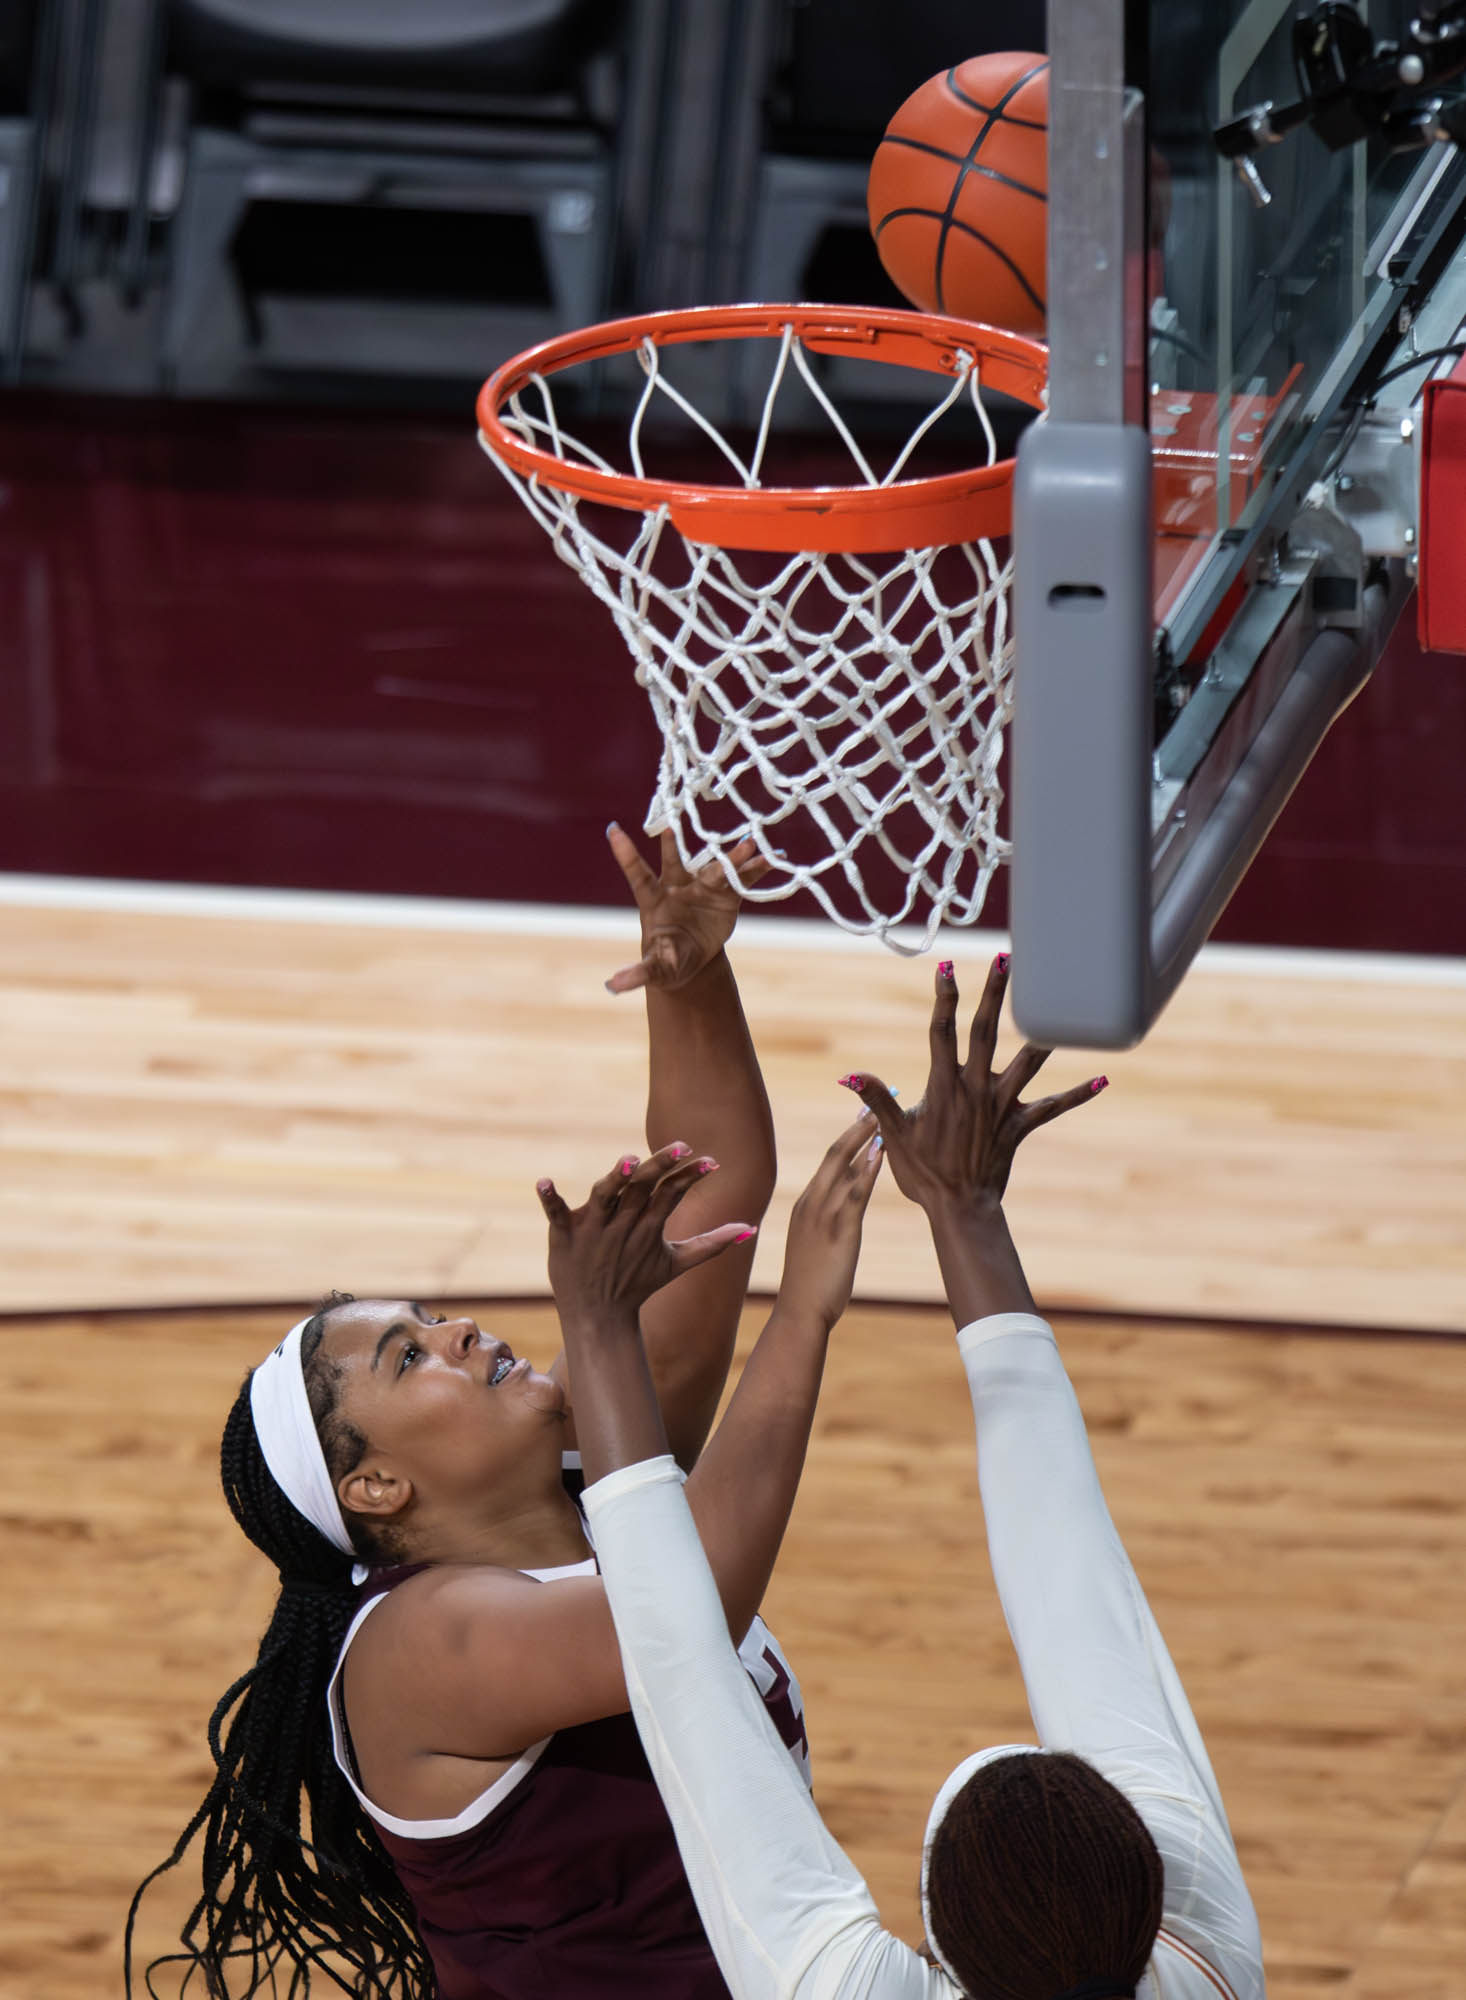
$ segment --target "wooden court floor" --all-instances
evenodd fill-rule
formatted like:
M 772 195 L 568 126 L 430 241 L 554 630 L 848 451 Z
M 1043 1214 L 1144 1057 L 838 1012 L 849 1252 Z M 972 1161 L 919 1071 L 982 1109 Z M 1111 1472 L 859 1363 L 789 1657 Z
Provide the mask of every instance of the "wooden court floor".
M 252 1656 L 272 1578 L 232 1525 L 217 1490 L 217 1432 L 243 1371 L 326 1288 L 482 1302 L 485 1320 L 542 1360 L 552 1347 L 535 1176 L 581 1185 L 638 1137 L 645 1065 L 641 1010 L 601 990 L 632 937 L 623 919 L 333 911 L 311 902 L 39 896 L 0 881 L 0 1447 L 7 1476 L 0 1516 L 0 2000 L 71 2000 L 119 1992 L 121 1918 L 132 1883 L 166 1850 L 206 1784 L 205 1717 Z M 1466 1341 L 1466 969 L 1219 955 L 1201 962 L 1142 1049 L 1103 1061 L 1114 1088 L 1021 1159 L 1009 1205 L 1038 1295 L 1056 1315 L 1110 1499 L 1207 1734 L 1261 1915 L 1274 2000 L 1466 2000 Z M 883 1186 L 868 1224 L 858 1305 L 837 1337 L 809 1471 L 768 1609 L 805 1683 L 820 1802 L 897 1930 L 914 1937 L 916 1856 L 930 1792 L 962 1752 L 1027 1732 L 1021 1693 L 986 1570 L 965 1401 L 921 1223 Z M 781 1136 L 780 1188 L 762 1235 L 756 1287 L 773 1287 L 789 1205 L 850 1105 L 833 1080 L 853 1066 L 920 1088 L 931 965 L 746 925 L 736 957 Z M 150 1904 L 144 1943 L 164 1949 L 185 1883 Z M 997 939 L 973 937 L 955 952 L 969 993 Z M 1060 1053 L 1056 1085 L 1102 1065 Z
M 8 907 L 0 876 L 0 1262 L 9 1311 L 296 1302 L 338 1287 L 366 1295 L 542 1295 L 545 1242 L 533 1182 L 548 1171 L 567 1189 L 586 1184 L 640 1137 L 646 1062 L 642 1004 L 608 997 L 601 982 L 632 953 L 633 922 L 614 913 L 484 911 L 464 904 L 414 924 L 401 902 L 374 921 L 344 921 L 329 901 L 221 895 L 149 906 Z M 1049 1067 L 1054 1088 L 1106 1070 L 1114 1088 L 1021 1157 L 1008 1201 L 1040 1295 L 1066 1308 L 1438 1331 L 1466 1331 L 1466 964 L 1438 961 L 1399 977 L 1397 961 L 1218 952 L 1199 963 L 1141 1049 L 1101 1059 L 1062 1051 Z M 874 1069 L 912 1098 L 922 1088 L 933 967 L 833 931 L 745 921 L 734 954 L 780 1133 L 780 1182 L 754 1267 L 757 1287 L 776 1287 L 789 1206 L 850 1108 L 835 1079 L 853 1068 Z M 933 1300 L 939 1292 L 921 1221 L 889 1186 L 877 1189 L 858 1281 L 863 1298 Z M 999 938 L 964 935 L 951 946 L 965 991 L 974 997 Z
M 1272 2000 L 1459 2000 L 1466 1992 L 1466 1555 L 1466 1343 L 1082 1317 L 1057 1321 L 1113 1511 L 1164 1629 L 1208 1741 L 1264 1927 Z M 120 1926 L 130 1887 L 170 1845 L 206 1783 L 205 1721 L 215 1699 L 252 1658 L 274 1579 L 231 1522 L 217 1487 L 217 1433 L 242 1373 L 280 1334 L 278 1311 L 11 1318 L 0 1325 L 0 1449 L 7 1472 L 0 1568 L 6 1635 L 0 1658 L 0 1995 L 5 2000 L 88 2000 L 120 1991 Z M 855 1308 L 837 1334 L 809 1468 L 767 1610 L 805 1685 L 819 1801 L 864 1872 L 892 1929 L 916 1938 L 915 1863 L 931 1792 L 967 1749 L 1032 1735 L 984 1554 L 969 1420 L 947 1319 L 933 1308 Z M 556 1341 L 546 1307 L 480 1307 L 485 1322 L 543 1361 Z M 144 1943 L 163 1949 L 187 1885 L 177 1882 L 149 1904 Z

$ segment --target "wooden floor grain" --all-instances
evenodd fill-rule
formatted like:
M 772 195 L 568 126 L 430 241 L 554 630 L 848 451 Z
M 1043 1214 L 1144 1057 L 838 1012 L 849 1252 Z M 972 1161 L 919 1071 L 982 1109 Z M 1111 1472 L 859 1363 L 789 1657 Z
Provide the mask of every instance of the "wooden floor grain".
M 1272 1999 L 1463 2000 L 1466 1990 L 1466 1472 L 1466 1344 L 1399 1335 L 1389 1340 L 1100 1318 L 1059 1319 L 1061 1341 L 1088 1419 L 1105 1488 L 1205 1731 L 1263 1923 Z M 274 1579 L 232 1524 L 216 1487 L 217 1432 L 244 1369 L 279 1337 L 278 1311 L 42 1318 L 0 1322 L 0 1452 L 7 1470 L 0 1577 L 6 1632 L 0 1656 L 0 2000 L 85 2000 L 118 1992 L 121 1917 L 132 1884 L 166 1850 L 207 1782 L 204 1720 L 223 1688 L 251 1659 Z M 863 1867 L 890 1926 L 914 1937 L 916 1864 L 924 1815 L 936 1783 L 966 1750 L 1031 1733 L 983 1551 L 968 1414 L 946 1316 L 921 1307 L 855 1308 L 836 1336 L 811 1461 L 767 1610 L 805 1684 L 819 1798 L 829 1823 Z M 543 1361 L 555 1342 L 544 1307 L 482 1308 L 482 1320 Z M 143 1940 L 161 1950 L 187 1885 L 175 1879 L 149 1902 Z M 762 1319 L 749 1311 L 741 1350 Z
M 202 1730 L 212 1703 L 252 1656 L 272 1580 L 224 1511 L 215 1469 L 218 1429 L 243 1370 L 326 1288 L 457 1299 L 543 1296 L 543 1227 L 531 1184 L 546 1169 L 573 1190 L 639 1137 L 644 1079 L 642 1012 L 600 986 L 631 942 L 512 922 L 497 932 L 81 906 L 5 908 L 0 926 L 0 1449 L 8 1475 L 0 1508 L 0 2000 L 71 2000 L 118 1992 L 121 1915 L 133 1882 L 169 1845 L 208 1780 Z M 1263 1921 L 1274 2000 L 1466 2000 L 1466 1343 L 1427 1336 L 1466 1328 L 1466 984 L 1449 966 L 1419 981 L 1214 958 L 1200 963 L 1142 1049 L 1104 1061 L 1115 1087 L 1021 1159 L 1009 1204 L 1039 1297 L 1056 1310 L 1108 1493 L 1207 1734 Z M 1026 1712 L 983 1555 L 968 1421 L 944 1316 L 920 1304 L 861 1305 L 838 1336 L 809 1472 L 768 1608 L 807 1688 L 820 1801 L 897 1929 L 914 1936 L 916 1855 L 931 1790 L 962 1752 L 1027 1732 Z M 753 925 L 736 955 L 781 1134 L 781 1178 L 755 1281 L 774 1285 L 788 1207 L 849 1106 L 833 1079 L 857 1066 L 919 1091 L 932 966 L 846 945 L 777 944 Z M 933 1299 L 936 1273 L 920 1221 L 884 1186 L 869 1222 L 860 1283 L 865 1301 Z M 547 1359 L 554 1332 L 541 1304 L 487 1314 L 517 1346 Z M 149 1903 L 144 1942 L 160 1950 L 187 1886 L 174 1879 Z M 995 941 L 976 939 L 957 958 L 970 995 Z M 1099 1066 L 1063 1053 L 1050 1065 L 1057 1085 Z
M 10 908 L 0 921 L 0 1259 L 9 1311 L 307 1300 L 335 1286 L 363 1293 L 544 1295 L 543 1229 L 532 1183 L 548 1170 L 567 1188 L 585 1184 L 641 1134 L 645 1056 L 641 1002 L 610 999 L 601 986 L 632 940 L 508 929 L 497 934 L 103 909 Z M 1050 1066 L 1057 1085 L 1106 1069 L 1114 1088 L 1021 1159 L 1010 1201 L 1041 1297 L 1068 1308 L 1427 1330 L 1466 1329 L 1466 979 L 1313 978 L 1258 958 L 1241 971 L 1203 960 L 1140 1050 L 1098 1060 L 1060 1053 Z M 756 1281 L 773 1289 L 789 1205 L 849 1108 L 834 1079 L 854 1067 L 877 1070 L 912 1096 L 922 1087 L 932 966 L 869 946 L 775 946 L 753 924 L 734 954 L 773 1098 L 781 1146 L 781 1184 L 764 1233 Z M 890 1187 L 878 1190 L 859 1281 L 867 1299 L 934 1299 L 936 1277 L 920 1223 Z M 963 941 L 958 974 L 974 996 L 993 941 Z

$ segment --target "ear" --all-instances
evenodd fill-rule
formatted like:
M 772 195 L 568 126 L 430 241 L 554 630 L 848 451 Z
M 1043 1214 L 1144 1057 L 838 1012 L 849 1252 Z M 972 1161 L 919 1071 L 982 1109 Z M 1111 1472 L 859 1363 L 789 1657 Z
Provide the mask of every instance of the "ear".
M 344 1511 L 380 1520 L 391 1520 L 403 1512 L 413 1497 L 411 1481 L 398 1476 L 385 1463 L 368 1459 L 343 1478 L 337 1486 L 337 1497 Z

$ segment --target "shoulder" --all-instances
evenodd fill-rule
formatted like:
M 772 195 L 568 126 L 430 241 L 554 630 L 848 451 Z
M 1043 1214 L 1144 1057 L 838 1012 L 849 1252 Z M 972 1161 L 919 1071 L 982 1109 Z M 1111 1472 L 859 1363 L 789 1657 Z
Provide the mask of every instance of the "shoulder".
M 435 1642 L 451 1642 L 455 1635 L 482 1627 L 486 1621 L 518 1623 L 521 1618 L 535 1618 L 550 1606 L 551 1600 L 566 1607 L 587 1595 L 604 1598 L 600 1577 L 588 1569 L 584 1576 L 555 1577 L 553 1588 L 531 1573 L 492 1564 L 449 1563 L 424 1567 L 394 1587 L 369 1625 L 382 1635 L 410 1631 L 419 1639 L 430 1633 Z

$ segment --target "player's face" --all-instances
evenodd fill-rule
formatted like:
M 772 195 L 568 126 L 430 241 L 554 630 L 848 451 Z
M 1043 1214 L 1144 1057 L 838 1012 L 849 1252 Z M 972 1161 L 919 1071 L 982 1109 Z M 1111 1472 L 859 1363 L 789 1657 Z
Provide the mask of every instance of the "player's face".
M 338 1413 L 366 1437 L 371 1452 L 385 1459 L 421 1493 L 451 1505 L 511 1482 L 527 1467 L 558 1466 L 566 1409 L 563 1388 L 466 1316 L 441 1315 L 414 1302 L 362 1300 L 335 1308 L 328 1317 L 320 1351 L 324 1361 L 340 1369 Z

